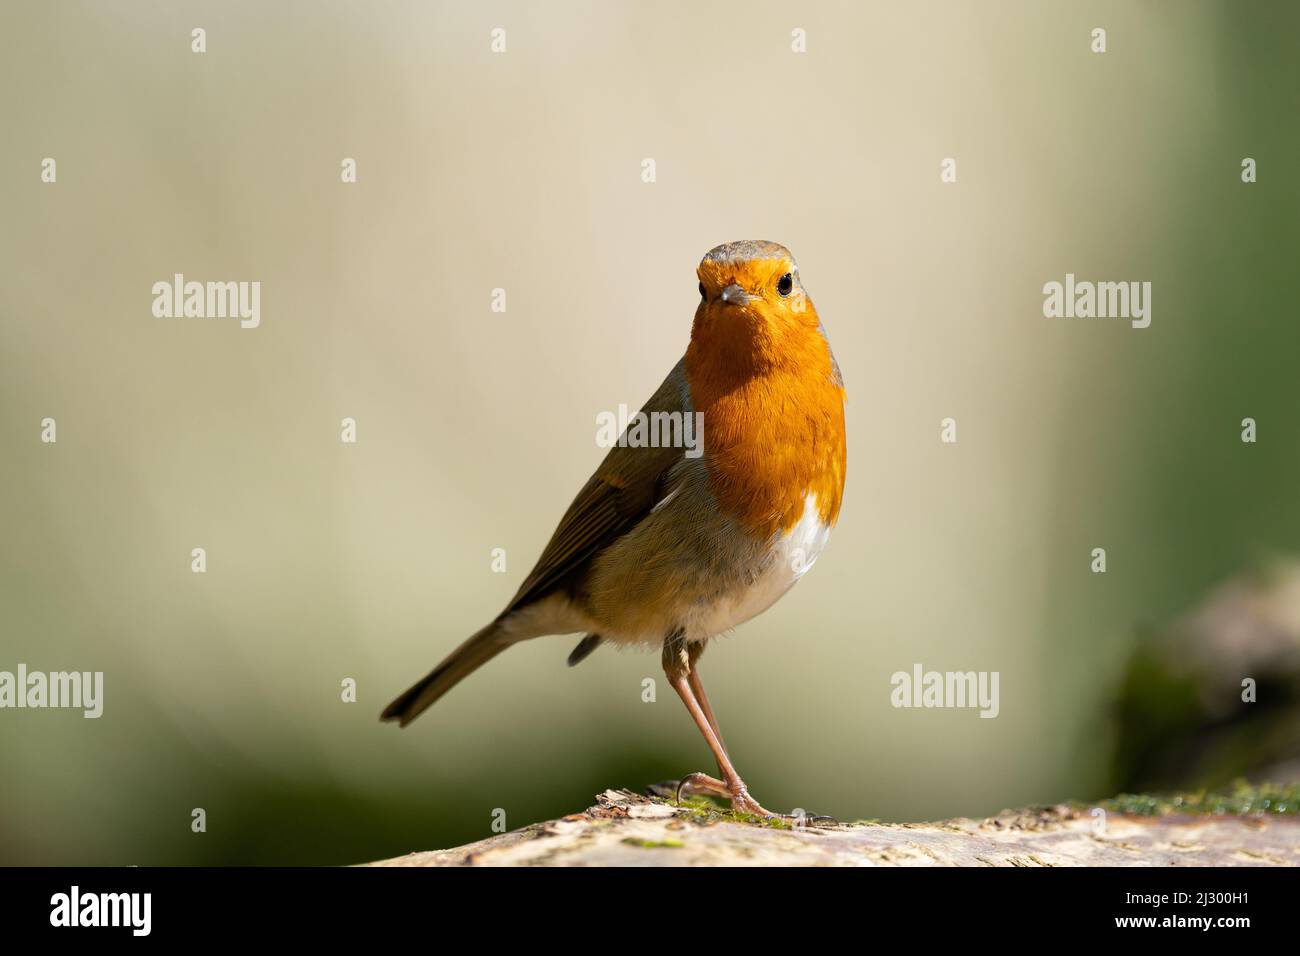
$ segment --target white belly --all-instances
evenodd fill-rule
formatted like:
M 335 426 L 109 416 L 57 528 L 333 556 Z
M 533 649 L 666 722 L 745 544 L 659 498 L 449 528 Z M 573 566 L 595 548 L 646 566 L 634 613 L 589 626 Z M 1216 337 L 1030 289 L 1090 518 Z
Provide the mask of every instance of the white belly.
M 736 591 L 733 596 L 724 597 L 704 608 L 697 608 L 686 620 L 686 640 L 691 641 L 705 640 L 740 625 L 766 610 L 798 581 L 813 565 L 824 549 L 829 539 L 830 527 L 822 523 L 816 495 L 806 497 L 804 511 L 798 523 L 777 541 L 762 569 L 752 584 Z

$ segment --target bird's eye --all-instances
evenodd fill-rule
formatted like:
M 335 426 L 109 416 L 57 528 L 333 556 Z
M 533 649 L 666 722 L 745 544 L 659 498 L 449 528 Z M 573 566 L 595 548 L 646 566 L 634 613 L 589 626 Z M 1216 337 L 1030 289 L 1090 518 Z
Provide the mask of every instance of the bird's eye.
M 706 298 L 706 290 L 704 285 L 702 281 L 699 284 L 699 292 L 702 298 Z
M 785 273 L 779 280 L 777 286 L 777 290 L 782 297 L 790 296 L 793 288 L 793 278 L 791 273 Z

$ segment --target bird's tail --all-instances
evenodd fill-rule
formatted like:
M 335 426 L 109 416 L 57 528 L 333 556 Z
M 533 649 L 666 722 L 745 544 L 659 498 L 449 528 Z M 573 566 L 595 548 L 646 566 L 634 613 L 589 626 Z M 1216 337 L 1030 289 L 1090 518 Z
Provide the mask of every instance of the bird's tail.
M 390 703 L 381 714 L 381 721 L 398 721 L 403 728 L 468 675 L 508 648 L 514 641 L 506 639 L 499 622 L 495 621 L 470 637 L 454 650 L 431 672 Z

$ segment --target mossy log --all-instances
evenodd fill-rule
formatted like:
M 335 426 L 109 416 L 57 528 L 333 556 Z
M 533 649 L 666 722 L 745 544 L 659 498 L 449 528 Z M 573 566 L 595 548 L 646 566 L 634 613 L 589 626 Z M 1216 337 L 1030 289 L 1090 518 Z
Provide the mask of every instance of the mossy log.
M 842 823 L 821 819 L 760 821 L 726 812 L 701 799 L 680 804 L 623 790 L 609 790 L 588 810 L 452 849 L 420 852 L 371 864 L 377 866 L 460 866 L 584 865 L 691 866 L 741 865 L 996 866 L 1230 866 L 1300 865 L 1300 818 L 1286 813 L 1189 814 L 1133 815 L 1100 807 L 1062 806 L 1005 812 L 983 820 L 959 819 L 930 823 L 889 824 L 873 822 Z

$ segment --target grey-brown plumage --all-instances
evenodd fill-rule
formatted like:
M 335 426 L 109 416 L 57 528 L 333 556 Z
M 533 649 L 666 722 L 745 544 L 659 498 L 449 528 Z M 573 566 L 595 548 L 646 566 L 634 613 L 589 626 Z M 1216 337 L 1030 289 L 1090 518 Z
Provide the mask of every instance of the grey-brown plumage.
M 570 623 L 549 613 L 529 613 L 530 609 L 554 596 L 566 604 L 583 591 L 593 557 L 643 519 L 664 496 L 663 481 L 673 465 L 683 460 L 681 448 L 614 446 L 568 508 L 539 559 L 503 612 L 490 624 L 462 643 L 428 674 L 387 706 L 380 719 L 407 725 L 466 676 L 518 641 L 547 634 L 589 629 L 583 620 Z M 642 410 L 646 412 L 682 410 L 687 398 L 680 363 Z M 593 652 L 603 639 L 593 634 L 577 645 L 567 661 L 572 667 Z

